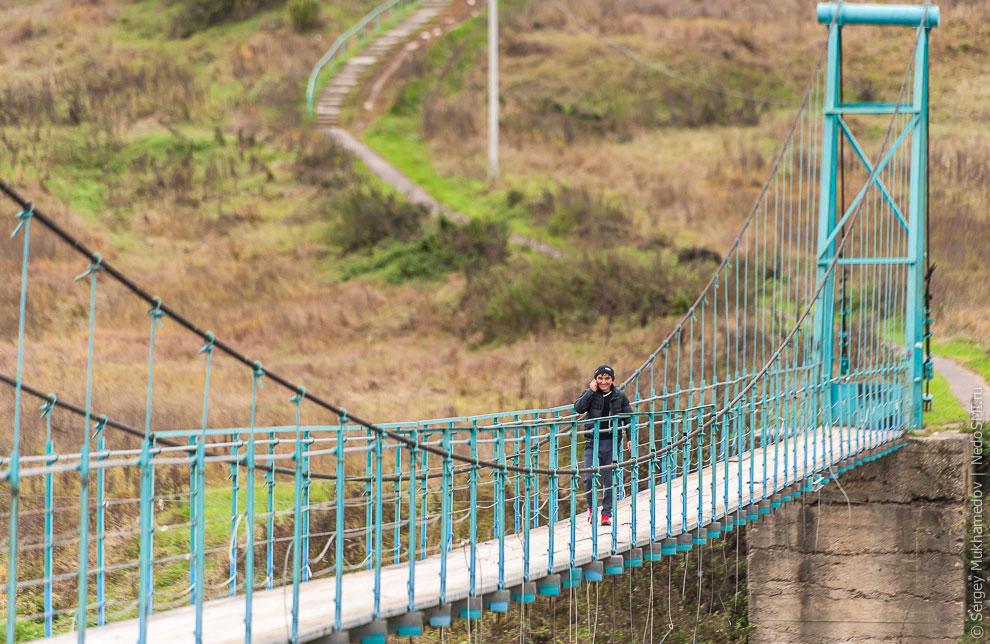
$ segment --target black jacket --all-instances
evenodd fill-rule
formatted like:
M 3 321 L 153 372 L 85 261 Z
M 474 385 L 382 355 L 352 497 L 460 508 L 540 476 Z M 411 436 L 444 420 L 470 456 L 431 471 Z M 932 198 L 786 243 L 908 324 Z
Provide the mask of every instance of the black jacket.
M 574 411 L 578 413 L 586 413 L 586 420 L 592 420 L 606 418 L 620 414 L 632 414 L 632 409 L 628 398 L 625 393 L 613 386 L 611 394 L 606 398 L 601 391 L 588 389 L 583 392 L 574 404 Z M 611 439 L 610 424 L 606 422 L 600 422 L 600 439 Z M 631 440 L 630 423 L 630 417 L 618 418 L 618 423 L 625 427 L 626 441 Z M 586 444 L 590 446 L 593 439 L 593 434 L 586 434 Z M 585 429 L 593 429 L 595 423 L 586 423 Z M 606 410 L 606 400 L 608 400 L 608 407 Z M 622 432 L 620 428 L 620 441 Z

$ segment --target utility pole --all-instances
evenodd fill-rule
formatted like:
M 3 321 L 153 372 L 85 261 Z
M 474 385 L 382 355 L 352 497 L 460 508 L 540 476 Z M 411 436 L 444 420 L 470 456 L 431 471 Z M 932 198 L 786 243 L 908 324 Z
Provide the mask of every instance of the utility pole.
M 489 0 L 488 7 L 488 109 L 489 168 L 488 175 L 491 180 L 499 177 L 499 141 L 498 62 L 498 0 Z

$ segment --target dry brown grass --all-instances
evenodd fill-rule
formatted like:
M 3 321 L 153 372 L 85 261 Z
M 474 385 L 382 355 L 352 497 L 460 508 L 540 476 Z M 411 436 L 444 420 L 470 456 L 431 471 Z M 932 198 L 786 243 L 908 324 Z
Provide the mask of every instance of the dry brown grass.
M 621 198 L 637 232 L 645 238 L 663 236 L 677 245 L 703 245 L 717 250 L 726 248 L 755 199 L 793 115 L 793 109 L 779 107 L 760 112 L 756 122 L 727 120 L 731 124 L 708 126 L 685 110 L 680 120 L 662 120 L 636 108 L 636 100 L 656 110 L 670 110 L 682 96 L 703 106 L 711 93 L 652 72 L 588 34 L 550 3 L 526 3 L 506 13 L 501 77 L 502 114 L 501 185 L 538 195 L 547 185 L 563 184 Z M 981 25 L 990 20 L 990 8 L 984 2 L 941 2 L 943 24 L 931 33 L 931 147 L 932 257 L 940 265 L 935 278 L 937 333 L 948 335 L 959 333 L 990 343 L 986 298 L 972 295 L 987 293 L 984 258 L 990 253 L 990 239 L 984 234 L 989 206 L 984 175 L 988 136 L 981 124 L 988 116 L 990 74 L 983 63 L 990 41 Z M 604 4 L 579 0 L 564 3 L 581 18 L 635 52 L 703 82 L 739 82 L 739 74 L 728 66 L 723 76 L 712 75 L 720 63 L 757 69 L 773 82 L 759 87 L 743 81 L 741 89 L 760 94 L 777 87 L 776 97 L 799 98 L 822 43 L 824 29 L 814 21 L 814 5 L 803 2 L 767 3 L 694 3 L 642 0 Z M 440 173 L 476 179 L 486 176 L 485 136 L 461 137 L 454 128 L 439 129 L 431 125 L 439 114 L 458 122 L 482 122 L 485 106 L 484 50 L 468 55 L 475 64 L 454 81 L 439 79 L 449 89 L 424 92 L 421 129 Z M 912 30 L 852 28 L 846 30 L 845 95 L 858 100 L 895 100 L 913 42 Z M 880 119 L 862 140 L 868 146 L 878 147 L 887 120 Z M 420 76 L 425 54 L 406 65 L 405 75 Z

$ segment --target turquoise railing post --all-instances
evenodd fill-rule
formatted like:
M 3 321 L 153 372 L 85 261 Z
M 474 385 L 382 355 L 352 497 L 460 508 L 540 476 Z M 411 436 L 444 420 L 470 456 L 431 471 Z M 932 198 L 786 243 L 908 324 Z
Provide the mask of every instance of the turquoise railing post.
M 554 422 L 549 425 L 549 439 L 548 468 L 551 472 L 548 478 L 548 561 L 547 574 L 554 574 L 554 538 L 556 523 L 558 519 L 559 505 L 559 486 L 557 470 L 558 466 L 558 424 L 559 412 L 553 411 Z
M 374 504 L 373 500 L 374 464 L 373 448 L 374 440 L 371 429 L 367 429 L 366 434 L 364 499 L 365 511 L 365 568 L 370 571 L 374 565 L 374 551 L 373 540 L 374 536 L 373 515 Z
M 190 584 L 193 589 L 192 600 L 195 606 L 195 623 L 194 636 L 197 644 L 202 644 L 204 635 L 203 628 L 203 605 L 205 597 L 205 498 L 206 494 L 205 471 L 205 450 L 213 351 L 215 338 L 213 332 L 207 331 L 204 335 L 205 343 L 199 352 L 206 354 L 202 431 L 196 443 L 195 460 L 192 469 L 195 476 L 190 485 L 195 492 L 194 504 L 190 507 L 193 553 L 193 560 L 191 564 Z
M 532 477 L 531 471 L 533 466 L 532 451 L 532 428 L 528 423 L 524 430 L 524 437 L 525 465 L 526 471 L 524 479 L 524 493 L 525 497 L 523 505 L 523 580 L 526 582 L 530 581 L 529 572 L 530 546 L 531 520 L 531 495 L 533 494 Z M 526 592 L 524 588 L 520 594 L 524 599 Z
M 540 528 L 540 478 L 538 475 L 535 479 L 536 483 L 533 489 L 533 529 Z M 540 468 L 540 450 L 539 437 L 541 424 L 539 411 L 533 415 L 533 426 L 536 431 L 536 453 L 533 458 L 533 467 Z
M 478 501 L 477 488 L 478 477 L 477 472 L 478 446 L 478 421 L 474 420 L 471 427 L 470 440 L 470 452 L 473 462 L 470 467 L 470 478 L 469 482 L 470 492 L 470 529 L 469 542 L 470 550 L 469 573 L 469 596 L 473 598 L 476 594 L 477 537 L 477 505 Z M 471 606 L 468 606 L 468 614 L 470 615 Z
M 298 632 L 299 614 L 299 589 L 303 559 L 302 542 L 303 522 L 302 518 L 303 490 L 303 444 L 300 426 L 300 406 L 306 395 L 305 387 L 300 387 L 296 395 L 290 397 L 290 402 L 295 403 L 295 414 L 296 428 L 293 460 L 294 464 L 294 498 L 292 556 L 292 588 L 293 592 L 292 607 L 292 623 L 290 639 L 291 644 L 298 644 L 299 640 Z M 271 462 L 273 470 L 275 461 Z
M 427 555 L 427 528 L 429 481 L 429 465 L 428 463 L 429 451 L 422 451 L 422 470 L 423 488 L 421 496 L 421 513 L 422 519 L 420 529 L 420 544 L 421 558 L 425 559 Z M 431 433 L 426 430 L 426 425 L 424 422 L 423 427 L 424 431 L 423 436 L 424 443 L 428 443 L 430 439 Z
M 344 530 L 345 526 L 344 507 L 344 498 L 346 489 L 345 472 L 345 459 L 344 448 L 347 419 L 347 413 L 345 409 L 341 409 L 337 431 L 336 456 L 335 495 L 336 499 L 335 516 L 335 555 L 334 566 L 335 582 L 334 605 L 334 631 L 340 631 L 342 624 L 342 584 L 344 553 Z
M 696 461 L 697 465 L 698 497 L 697 519 L 699 528 L 703 527 L 702 525 L 703 521 L 704 473 L 705 461 L 703 453 L 705 438 L 703 408 L 700 404 L 697 413 L 697 425 L 698 429 L 697 438 L 697 454 Z M 704 379 L 702 379 L 702 387 L 704 387 Z M 686 521 L 683 527 L 686 529 Z
M 408 563 L 409 570 L 407 583 L 408 595 L 408 610 L 412 613 L 415 609 L 415 569 L 417 532 L 416 527 L 417 515 L 416 511 L 417 505 L 417 495 L 416 458 L 419 451 L 418 432 L 414 425 L 411 432 L 411 436 L 414 446 L 410 449 L 409 460 L 410 465 L 408 539 L 409 544 Z
M 654 363 L 651 359 L 649 366 L 650 372 L 650 382 L 649 397 L 650 401 L 648 427 L 648 448 L 650 457 L 647 464 L 647 474 L 649 482 L 650 496 L 650 543 L 656 542 L 656 473 L 657 459 L 655 427 L 655 407 L 656 393 L 654 379 Z
M 600 436 L 599 420 L 595 420 L 593 428 L 593 433 L 592 474 L 590 518 L 592 538 L 592 558 L 597 561 L 598 557 L 598 537 L 599 509 L 598 491 L 601 477 L 600 472 L 599 446 Z
M 197 457 L 199 437 L 191 434 L 188 439 L 188 446 L 195 448 L 190 451 L 193 457 L 190 461 L 189 472 L 189 488 L 190 492 L 189 505 L 189 547 L 191 556 L 189 564 L 189 573 L 190 605 L 195 606 L 196 602 L 197 571 L 196 566 L 196 547 L 198 504 L 198 498 L 201 493 L 198 486 L 198 473 L 199 461 Z M 194 626 L 194 638 L 197 632 Z
M 196 442 L 195 461 L 197 495 L 195 499 L 196 505 L 196 517 L 194 523 L 193 565 L 195 570 L 192 576 L 193 590 L 192 595 L 195 608 L 195 617 L 194 636 L 196 644 L 202 644 L 204 639 L 203 624 L 203 606 L 205 594 L 205 434 Z
M 373 616 L 375 620 L 380 617 L 381 599 L 381 571 L 383 555 L 382 549 L 383 517 L 383 482 L 382 435 L 376 432 L 374 436 L 374 459 L 375 463 L 374 472 L 375 491 L 374 500 L 374 552 L 373 556 L 374 572 L 374 599 Z
M 275 510 L 274 498 L 275 488 L 275 468 L 276 462 L 273 457 L 275 452 L 276 439 L 274 431 L 269 431 L 268 436 L 268 469 L 265 475 L 265 483 L 267 494 L 266 539 L 266 574 L 265 587 L 270 590 L 274 587 L 274 554 L 275 532 L 274 524 Z M 295 514 L 294 523 L 300 518 Z
M 53 473 L 49 470 L 45 475 L 45 520 L 44 529 L 45 533 L 44 568 L 44 601 L 45 637 L 51 637 L 54 613 L 53 607 L 52 584 L 53 524 Z M 52 438 L 51 413 L 57 401 L 55 394 L 49 394 L 48 399 L 41 409 L 41 415 L 46 423 L 46 467 L 54 463 L 54 442 Z
M 667 399 L 666 395 L 667 389 L 665 384 L 664 391 L 664 401 L 662 439 L 663 466 L 661 474 L 666 486 L 666 525 L 665 538 L 672 538 L 673 497 L 672 490 L 672 481 L 676 474 L 677 454 L 673 447 L 673 412 L 666 413 Z
M 633 462 L 631 466 L 630 481 L 630 489 L 631 521 L 630 534 L 632 547 L 637 547 L 637 514 L 639 486 L 639 477 L 640 469 L 638 459 L 638 449 L 639 437 L 638 414 L 634 414 L 630 420 L 630 458 Z M 638 411 L 640 407 L 639 381 L 637 376 L 635 383 L 636 388 L 634 409 Z
M 394 472 L 393 493 L 394 497 L 392 522 L 394 523 L 393 538 L 393 564 L 399 564 L 401 560 L 401 511 L 402 499 L 401 495 L 402 479 L 402 451 L 401 446 L 397 445 L 394 450 L 395 467 Z
M 439 601 L 442 606 L 446 601 L 447 562 L 450 545 L 451 515 L 451 487 L 452 467 L 450 439 L 450 426 L 443 428 L 442 437 L 442 448 L 444 453 L 442 467 L 441 518 L 440 579 Z
M 570 530 L 569 549 L 569 558 L 568 585 L 572 584 L 571 576 L 576 566 L 576 512 L 578 487 L 582 478 L 578 471 L 579 467 L 577 453 L 577 445 L 579 437 L 579 424 L 575 420 L 570 438 L 570 460 L 572 473 L 570 479 L 569 499 L 570 503 L 570 517 L 569 526 Z
M 33 214 L 33 206 L 22 210 L 15 216 L 19 221 L 11 237 L 15 237 L 19 230 L 24 229 L 24 237 L 18 324 L 17 372 L 16 376 L 14 422 L 10 459 L 10 470 L 8 476 L 10 513 L 8 521 L 9 527 L 6 595 L 7 603 L 6 638 L 8 644 L 12 644 L 16 639 L 17 597 L 18 520 L 20 483 L 19 477 L 20 457 L 19 451 L 20 417 L 23 367 L 24 341 L 30 243 L 30 225 Z M 88 517 L 88 513 L 80 516 Z
M 245 557 L 245 615 L 244 619 L 245 633 L 244 637 L 245 644 L 251 644 L 253 625 L 253 594 L 255 582 L 254 563 L 255 539 L 255 516 L 256 512 L 255 501 L 256 418 L 258 390 L 264 386 L 260 380 L 265 374 L 261 363 L 255 360 L 252 370 L 252 397 L 250 419 L 250 426 L 246 457 L 246 473 L 247 477 L 246 500 L 246 534 Z
M 97 625 L 104 626 L 106 619 L 106 592 L 105 553 L 106 501 L 105 467 L 99 465 L 97 472 L 97 506 L 96 510 L 97 564 Z M 100 464 L 106 460 L 104 429 L 108 418 L 102 414 L 94 425 L 94 437 L 98 437 L 97 450 L 97 460 Z
M 691 465 L 691 452 L 690 448 L 691 438 L 691 428 L 687 411 L 682 411 L 680 415 L 682 428 L 682 438 L 683 442 L 682 451 L 681 474 L 681 497 L 682 501 L 681 524 L 682 531 L 686 532 L 687 528 L 688 514 L 688 477 Z
M 138 591 L 139 635 L 138 640 L 139 644 L 144 644 L 147 640 L 148 619 L 150 615 L 150 589 L 153 584 L 151 532 L 153 531 L 151 516 L 153 509 L 151 462 L 152 441 L 150 436 L 146 436 L 142 442 L 142 448 L 139 464 L 141 471 L 139 558 L 139 580 Z
M 149 346 L 149 366 L 145 424 L 145 435 L 150 437 L 149 449 L 153 450 L 155 446 L 155 438 L 150 429 L 151 421 L 155 337 L 156 328 L 161 327 L 164 313 L 161 309 L 161 299 L 156 296 L 152 299 L 153 306 L 148 312 L 151 319 L 151 324 Z M 148 617 L 154 612 L 154 533 L 155 521 L 154 517 L 155 507 L 154 503 L 155 491 L 155 468 L 154 463 L 152 459 L 149 463 L 149 471 L 148 492 L 151 498 L 149 505 L 148 526 L 149 554 L 151 558 L 146 590 L 148 603 L 147 608 Z
M 237 580 L 237 535 L 239 512 L 239 500 L 240 478 L 239 468 L 241 460 L 239 453 L 239 449 L 243 442 L 240 439 L 239 434 L 236 430 L 232 436 L 230 471 L 227 477 L 231 482 L 230 521 L 229 579 L 229 596 L 233 598 L 236 594 Z
M 496 435 L 496 449 L 499 468 L 496 471 L 496 508 L 495 525 L 498 542 L 498 590 L 504 590 L 505 554 L 505 481 L 506 477 L 505 470 L 506 463 L 505 442 L 505 430 L 501 425 L 495 429 Z
M 618 528 L 618 504 L 619 496 L 616 491 L 621 490 L 621 474 L 622 468 L 618 466 L 622 453 L 620 448 L 621 440 L 621 422 L 617 419 L 612 419 L 610 423 L 612 432 L 611 449 L 612 453 L 611 464 L 612 469 L 611 484 L 605 494 L 610 495 L 612 510 L 614 515 L 612 518 L 610 532 L 611 537 L 610 554 L 616 554 L 617 550 Z
M 311 487 L 312 483 L 310 457 L 309 453 L 311 440 L 309 427 L 303 431 L 303 481 L 302 540 L 301 550 L 303 554 L 302 582 L 308 581 L 311 577 L 310 562 L 310 509 Z
M 767 469 L 767 457 L 771 446 L 767 423 L 767 419 L 770 414 L 767 404 L 767 397 L 766 388 L 762 389 L 752 402 L 753 406 L 753 417 L 756 424 L 751 432 L 750 443 L 749 492 L 747 503 L 755 503 L 756 467 L 756 450 L 758 436 L 760 450 L 763 460 L 762 468 L 765 473 Z
M 90 277 L 90 293 L 85 412 L 79 464 L 80 481 L 79 566 L 77 577 L 77 605 L 76 618 L 78 644 L 84 644 L 88 617 L 89 533 L 89 523 L 90 439 L 89 435 L 92 410 L 91 404 L 92 394 L 96 296 L 96 276 L 102 269 L 102 258 L 97 253 L 84 273 L 76 277 L 76 281 Z M 16 601 L 16 573 L 8 581 L 8 585 L 13 584 L 13 591 L 7 595 L 11 598 L 8 605 Z M 142 558 L 141 572 L 147 574 L 147 559 Z M 8 629 L 13 629 L 14 620 L 8 620 Z M 143 531 L 141 538 L 146 540 L 149 535 Z M 140 638 L 138 644 L 144 644 L 144 639 Z M 142 492 L 142 505 L 146 495 Z M 16 619 L 16 606 L 12 610 Z
M 514 533 L 518 534 L 520 530 L 520 510 L 519 505 L 520 493 L 519 495 L 520 487 L 519 482 L 520 476 L 519 472 L 515 472 L 512 476 L 513 484 L 513 500 L 514 522 Z M 519 414 L 515 414 L 513 420 L 514 433 L 513 450 L 514 455 L 512 461 L 515 468 L 519 466 L 521 450 L 519 448 L 520 439 L 519 424 Z

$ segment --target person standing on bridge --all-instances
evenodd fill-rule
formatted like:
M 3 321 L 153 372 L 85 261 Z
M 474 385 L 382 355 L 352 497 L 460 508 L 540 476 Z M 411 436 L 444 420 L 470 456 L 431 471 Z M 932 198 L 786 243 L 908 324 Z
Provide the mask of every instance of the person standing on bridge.
M 598 461 L 599 466 L 609 465 L 613 462 L 613 431 L 618 430 L 619 435 L 614 438 L 621 441 L 621 425 L 625 426 L 627 450 L 631 448 L 630 417 L 632 410 L 628 397 L 624 393 L 614 387 L 614 371 L 609 365 L 601 365 L 595 370 L 593 379 L 574 404 L 574 412 L 586 414 L 586 420 L 598 422 L 599 430 Z M 612 485 L 614 471 L 610 469 L 602 472 L 603 494 L 601 509 L 601 525 L 610 525 L 615 501 Z M 594 467 L 594 430 L 595 422 L 584 424 L 585 436 L 584 468 Z M 589 523 L 594 523 L 593 510 L 593 490 L 594 474 L 589 472 L 583 475 L 584 486 L 588 508 Z

